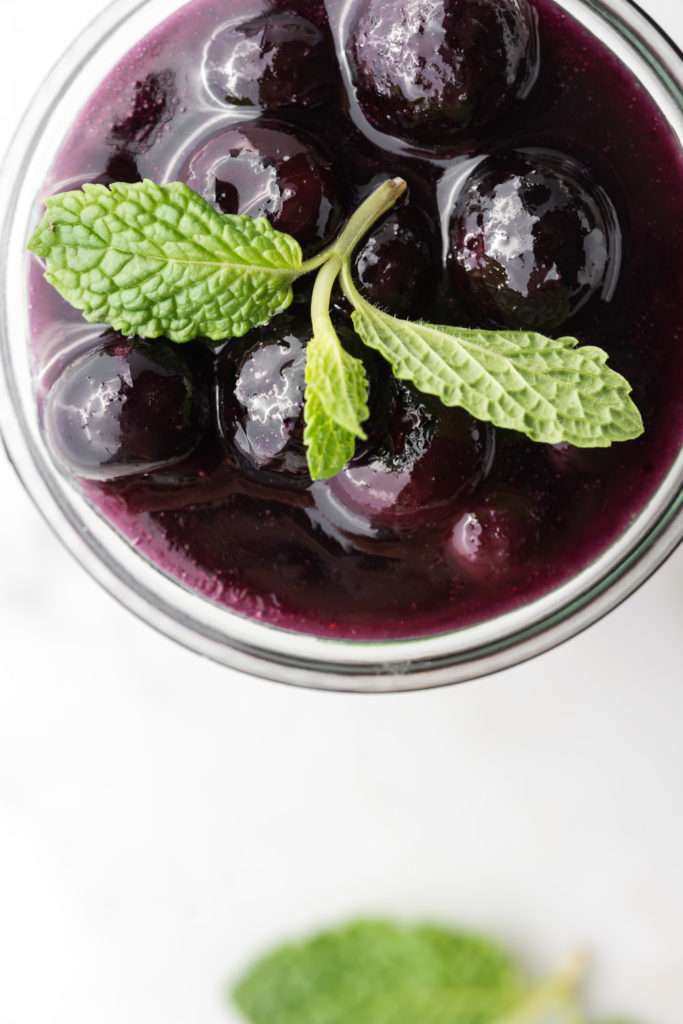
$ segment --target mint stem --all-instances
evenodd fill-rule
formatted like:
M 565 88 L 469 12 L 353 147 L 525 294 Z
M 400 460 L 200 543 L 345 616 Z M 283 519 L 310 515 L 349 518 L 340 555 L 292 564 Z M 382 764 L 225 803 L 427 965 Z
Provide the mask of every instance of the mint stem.
M 351 255 L 356 247 L 377 220 L 392 207 L 406 190 L 407 185 L 404 179 L 398 177 L 384 182 L 368 196 L 351 217 L 346 226 L 332 246 L 301 266 L 302 274 L 320 266 L 313 290 L 311 302 L 311 317 L 314 334 L 322 333 L 326 330 L 334 331 L 329 312 L 332 290 L 335 282 L 341 270 L 348 268 Z
M 539 1024 L 551 1010 L 563 1010 L 566 1024 L 585 1024 L 585 1019 L 578 1006 L 577 996 L 579 987 L 585 971 L 586 961 L 583 954 L 575 954 L 567 962 L 563 969 L 555 975 L 537 987 L 518 1009 L 500 1019 L 496 1024 Z
M 386 181 L 373 192 L 361 205 L 351 217 L 346 227 L 333 245 L 332 249 L 343 261 L 349 258 L 358 244 L 376 221 L 394 205 L 407 189 L 407 184 L 404 179 L 398 177 Z
M 315 258 L 321 265 L 316 277 L 311 299 L 311 317 L 314 339 L 334 337 L 336 345 L 341 346 L 330 315 L 330 306 L 333 286 L 341 270 L 349 267 L 351 255 L 358 244 L 377 220 L 394 205 L 407 188 L 406 182 L 400 177 L 386 181 L 371 193 L 351 217 L 346 226 L 331 248 L 320 254 Z M 337 424 L 348 430 L 348 423 L 336 420 Z M 359 425 L 356 431 L 358 436 L 365 437 Z M 309 269 L 309 264 L 304 264 L 302 271 Z M 363 402 L 364 411 L 367 416 L 367 408 Z M 330 413 L 333 420 L 335 413 Z
M 317 274 L 312 294 L 311 305 L 311 317 L 314 334 L 322 333 L 326 329 L 334 330 L 329 313 L 331 298 L 332 288 L 342 266 L 342 259 L 338 254 L 332 253 Z
M 376 221 L 394 205 L 407 189 L 407 184 L 404 179 L 398 177 L 384 182 L 368 196 L 353 214 L 345 227 L 333 244 L 302 265 L 301 273 L 307 273 L 318 268 L 335 255 L 343 261 L 349 258 L 358 244 Z
M 346 297 L 356 310 L 363 302 L 363 298 L 357 290 L 353 281 L 350 263 L 348 258 L 344 260 L 339 272 L 340 284 Z

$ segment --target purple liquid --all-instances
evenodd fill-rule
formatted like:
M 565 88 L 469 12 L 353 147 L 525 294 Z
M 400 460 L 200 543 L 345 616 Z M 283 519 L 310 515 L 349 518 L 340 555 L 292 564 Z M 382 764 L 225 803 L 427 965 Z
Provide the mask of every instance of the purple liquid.
M 612 201 L 622 234 L 622 263 L 615 292 L 589 301 L 560 330 L 610 352 L 610 365 L 629 379 L 646 427 L 642 438 L 599 450 L 552 448 L 499 429 L 481 439 L 469 483 L 449 495 L 448 511 L 427 524 L 364 517 L 344 484 L 286 482 L 252 470 L 227 452 L 219 436 L 211 437 L 184 464 L 146 477 L 83 485 L 87 496 L 144 554 L 185 585 L 242 613 L 281 627 L 323 635 L 375 639 L 418 636 L 464 626 L 518 607 L 572 577 L 614 541 L 654 493 L 683 443 L 683 365 L 679 297 L 683 254 L 683 166 L 676 142 L 654 106 L 629 73 L 595 38 L 546 0 L 537 0 L 541 59 L 539 78 L 528 98 L 475 138 L 457 138 L 451 151 L 432 155 L 372 130 L 354 105 L 344 114 L 342 81 L 326 105 L 300 113 L 279 113 L 277 117 L 310 133 L 336 160 L 340 200 L 347 216 L 375 178 L 402 174 L 409 182 L 412 200 L 435 229 L 448 220 L 448 184 L 480 157 L 513 149 L 554 150 L 581 162 Z M 245 120 L 244 108 L 225 106 L 210 97 L 201 78 L 202 54 L 215 29 L 237 12 L 242 19 L 263 13 L 261 0 L 193 1 L 132 49 L 88 103 L 66 141 L 46 184 L 45 194 L 97 180 L 174 180 L 187 160 L 218 127 Z M 77 355 L 101 345 L 101 331 L 85 323 L 43 280 L 36 264 L 32 271 L 32 325 L 36 375 L 43 395 Z M 438 293 L 416 314 L 430 321 L 466 325 L 462 308 L 452 303 L 449 271 L 440 265 Z M 268 9 L 300 10 L 312 21 L 339 34 L 343 3 L 329 0 L 327 4 L 271 4 Z M 429 483 L 408 469 L 402 499 L 420 509 L 430 498 Z M 488 546 L 483 564 L 469 565 L 466 554 L 477 546 L 481 524 L 487 528 Z

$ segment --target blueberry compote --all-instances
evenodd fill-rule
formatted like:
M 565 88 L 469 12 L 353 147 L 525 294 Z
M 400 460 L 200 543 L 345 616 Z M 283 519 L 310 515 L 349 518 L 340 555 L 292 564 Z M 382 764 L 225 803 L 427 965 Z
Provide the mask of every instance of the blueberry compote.
M 364 359 L 371 384 L 368 435 L 350 464 L 332 480 L 310 481 L 301 428 L 310 279 L 298 283 L 292 308 L 241 339 L 180 345 L 121 338 L 85 323 L 43 280 L 37 261 L 31 267 L 33 348 L 46 433 L 54 451 L 94 504 L 160 568 L 201 594 L 270 624 L 314 634 L 371 639 L 419 636 L 467 625 L 514 608 L 571 578 L 608 546 L 644 506 L 664 476 L 683 440 L 683 342 L 680 324 L 683 170 L 674 136 L 642 88 L 601 43 L 548 0 L 193 0 L 132 49 L 92 97 L 68 136 L 45 185 L 45 194 L 91 182 L 186 179 L 221 211 L 265 215 L 313 252 L 325 244 L 379 179 L 401 175 L 409 184 L 407 200 L 377 224 L 355 254 L 354 273 L 363 293 L 393 314 L 470 327 L 531 328 L 601 346 L 631 383 L 646 426 L 642 438 L 598 451 L 537 444 L 472 419 L 393 379 L 380 358 L 358 346 L 343 298 L 333 297 L 332 313 L 345 347 Z

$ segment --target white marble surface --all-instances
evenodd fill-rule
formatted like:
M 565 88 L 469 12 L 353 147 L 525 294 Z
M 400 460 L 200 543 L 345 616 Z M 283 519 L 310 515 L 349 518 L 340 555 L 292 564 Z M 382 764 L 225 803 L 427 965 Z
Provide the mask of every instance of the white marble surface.
M 470 685 L 426 694 L 368 698 L 297 691 L 225 671 L 173 645 L 122 610 L 72 562 L 48 531 L 0 453 L 0 970 L 0 1020 L 9 1024 L 219 1024 L 237 1020 L 222 998 L 225 986 L 251 955 L 280 938 L 358 913 L 375 912 L 412 918 L 433 917 L 492 930 L 513 943 L 536 969 L 549 968 L 572 947 L 586 946 L 595 956 L 588 992 L 595 1014 L 622 1010 L 648 1024 L 680 1024 L 683 1002 L 683 742 L 683 550 L 623 606 L 584 634 L 535 661 Z M 16 82 L 32 87 L 93 12 L 92 0 L 20 3 L 0 0 L 0 152 L 25 104 Z M 647 9 L 682 43 L 683 16 L 672 0 L 642 0 Z

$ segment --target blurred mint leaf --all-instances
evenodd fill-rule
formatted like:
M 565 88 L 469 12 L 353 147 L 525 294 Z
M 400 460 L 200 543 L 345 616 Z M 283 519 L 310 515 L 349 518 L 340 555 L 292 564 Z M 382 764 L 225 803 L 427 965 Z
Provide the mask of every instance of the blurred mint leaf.
M 146 181 L 134 184 L 84 185 L 82 189 L 47 198 L 44 218 L 29 244 L 30 251 L 46 260 L 46 279 L 91 322 L 103 322 L 125 334 L 154 338 L 163 335 L 179 343 L 202 335 L 215 340 L 242 335 L 253 327 L 263 324 L 292 302 L 291 284 L 301 274 L 302 254 L 297 241 L 277 231 L 263 218 L 221 215 L 182 182 L 159 185 Z
M 518 1006 L 528 990 L 509 955 L 488 939 L 431 926 L 409 927 L 378 921 L 360 921 L 305 942 L 284 946 L 256 964 L 234 989 L 234 1001 L 252 1024 L 491 1024 Z
M 568 442 L 579 447 L 602 447 L 639 436 L 644 430 L 640 414 L 629 396 L 632 389 L 625 379 L 606 365 L 607 353 L 593 346 L 577 347 L 578 340 L 566 337 L 554 340 L 534 332 L 473 330 L 397 319 L 372 306 L 356 291 L 347 262 L 342 271 L 342 286 L 355 309 L 351 317 L 362 340 L 389 361 L 397 378 L 409 380 L 422 392 L 438 396 L 446 406 L 461 406 L 478 419 L 489 421 L 497 426 L 520 431 L 533 440 L 550 443 Z
M 346 352 L 330 320 L 323 317 L 318 323 L 313 337 L 307 347 L 306 370 L 305 423 L 304 440 L 307 447 L 307 458 L 312 479 L 321 479 L 335 475 L 353 457 L 356 437 L 366 438 L 362 425 L 369 415 L 367 402 L 368 388 L 363 362 Z

